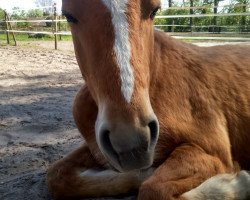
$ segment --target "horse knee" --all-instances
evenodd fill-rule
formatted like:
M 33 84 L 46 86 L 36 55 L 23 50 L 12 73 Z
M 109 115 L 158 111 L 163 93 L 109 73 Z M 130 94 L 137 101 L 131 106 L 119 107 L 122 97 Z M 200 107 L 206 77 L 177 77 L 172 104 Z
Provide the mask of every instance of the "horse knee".
M 154 182 L 147 182 L 147 181 L 143 183 L 139 190 L 138 200 L 186 200 L 186 198 L 180 195 L 177 188 L 174 184 L 173 182 L 164 183 Z
M 47 177 L 46 177 L 48 188 L 50 192 L 55 199 L 65 199 L 67 195 L 67 185 L 65 181 L 67 179 L 66 172 L 67 171 L 64 166 L 59 163 L 54 163 L 47 171 Z
M 143 183 L 139 189 L 139 191 L 138 200 L 162 200 L 166 199 L 163 194 L 161 188 L 156 185 L 148 183 Z
M 47 171 L 47 178 L 46 176 L 47 183 L 49 190 L 53 195 L 54 197 L 54 192 L 55 194 L 58 189 L 58 183 L 60 179 L 60 171 L 56 165 L 55 164 L 51 166 Z

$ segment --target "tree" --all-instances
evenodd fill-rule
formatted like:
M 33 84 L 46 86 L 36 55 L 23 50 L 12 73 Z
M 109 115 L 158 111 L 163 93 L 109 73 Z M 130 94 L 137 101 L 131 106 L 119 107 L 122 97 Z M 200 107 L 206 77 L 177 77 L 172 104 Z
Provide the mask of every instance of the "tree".
M 0 21 L 4 20 L 5 16 L 4 10 L 1 8 L 0 9 Z M 4 23 L 0 23 L 0 29 L 3 29 L 5 25 Z
M 172 0 L 168 0 L 168 6 L 171 7 L 172 7 Z
M 189 14 L 192 15 L 194 14 L 194 10 L 193 9 L 194 5 L 194 1 L 192 0 L 190 0 L 190 9 Z M 191 33 L 193 30 L 192 29 L 193 23 L 193 19 L 194 18 L 190 17 L 190 29 Z
M 237 29 L 242 32 L 247 31 L 249 31 L 249 25 L 247 24 L 250 24 L 250 20 L 249 16 L 231 16 L 233 17 L 228 16 L 230 17 L 225 17 L 223 23 L 229 25 L 234 26 L 239 25 L 237 26 L 241 29 Z M 249 4 L 250 2 L 250 0 L 232 0 L 231 4 L 233 5 L 226 9 L 225 8 L 224 12 L 229 13 L 244 13 L 249 12 L 249 9 L 247 9 L 247 4 Z
M 0 21 L 4 19 L 5 13 L 4 15 L 4 11 L 1 7 L 0 10 Z
M 27 17 L 30 18 L 42 17 L 43 15 L 43 11 L 39 9 L 32 9 L 27 12 Z
M 38 6 L 44 7 L 49 6 L 51 6 L 53 4 L 53 0 L 35 0 L 35 4 Z
M 27 15 L 27 13 L 23 10 L 18 7 L 15 7 L 13 8 L 11 13 L 12 13 L 10 17 L 11 17 L 11 19 L 17 20 L 21 20 L 26 19 Z M 13 23 L 12 26 L 20 28 L 24 28 L 28 27 L 29 23 L 28 25 L 28 22 L 20 22 L 18 23 Z
M 236 0 L 236 5 L 238 4 L 243 6 L 239 7 L 240 8 L 240 12 L 242 13 L 246 13 L 247 11 L 247 4 L 249 4 L 250 2 L 249 0 Z M 247 16 L 242 16 L 241 19 L 241 31 L 244 32 L 246 28 Z
M 172 19 L 171 25 L 173 25 L 168 27 L 168 32 L 171 32 L 173 30 L 174 20 Z M 168 0 L 168 7 L 171 8 L 172 6 L 172 2 L 173 4 L 172 0 Z
M 212 21 L 213 27 L 213 32 L 220 32 L 220 27 L 217 27 L 217 16 L 214 16 L 213 19 L 213 23 Z M 225 1 L 223 0 L 214 0 L 214 10 L 213 8 L 214 12 L 214 15 L 217 15 L 218 11 L 219 2 L 221 1 Z
M 25 19 L 26 17 L 26 12 L 18 7 L 14 7 L 12 10 L 11 18 L 16 19 Z
M 38 6 L 44 7 L 43 9 L 44 15 L 48 15 L 52 13 L 52 7 L 54 0 L 35 0 L 35 4 Z

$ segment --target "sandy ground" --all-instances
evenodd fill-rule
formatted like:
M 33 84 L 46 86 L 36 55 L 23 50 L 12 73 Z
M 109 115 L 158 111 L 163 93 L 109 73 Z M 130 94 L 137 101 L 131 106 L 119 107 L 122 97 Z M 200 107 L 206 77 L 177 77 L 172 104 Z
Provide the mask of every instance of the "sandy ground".
M 50 199 L 44 180 L 44 174 L 49 164 L 58 159 L 73 149 L 78 147 L 82 141 L 74 124 L 71 112 L 73 98 L 83 81 L 76 63 L 73 52 L 54 51 L 36 48 L 24 47 L 0 46 L 0 133 L 0 200 L 29 199 Z
M 59 43 L 59 51 L 53 50 L 53 42 L 26 42 L 17 47 L 2 45 L 0 42 L 0 200 L 51 200 L 45 181 L 45 176 L 46 170 L 51 163 L 63 157 L 64 155 L 80 146 L 83 141 L 75 126 L 72 116 L 71 111 L 73 100 L 76 93 L 83 83 L 83 81 L 74 56 L 73 47 L 70 42 L 63 42 Z M 198 44 L 204 46 L 212 46 L 210 45 Z M 133 199 L 132 196 L 126 199 Z

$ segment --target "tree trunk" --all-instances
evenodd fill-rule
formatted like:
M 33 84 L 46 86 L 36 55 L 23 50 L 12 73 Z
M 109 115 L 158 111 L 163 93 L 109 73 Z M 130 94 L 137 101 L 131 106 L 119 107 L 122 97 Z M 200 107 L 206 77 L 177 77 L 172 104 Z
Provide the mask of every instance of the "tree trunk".
M 171 7 L 172 7 L 172 0 L 168 0 L 168 6 Z
M 173 27 L 174 29 L 173 24 L 173 20 L 172 18 L 170 24 L 172 25 L 168 27 L 168 32 L 173 32 Z M 168 6 L 169 8 L 172 7 L 172 0 L 168 0 Z
M 193 0 L 190 0 L 190 15 L 193 15 L 194 13 L 194 12 L 193 8 L 194 4 Z M 193 20 L 192 16 L 191 18 L 190 16 L 190 32 L 192 32 Z
M 246 24 L 246 16 L 242 16 L 241 21 L 241 32 L 245 32 Z M 242 12 L 245 13 L 247 12 L 246 3 L 247 5 L 247 0 L 244 0 L 242 3 L 244 4 L 242 8 Z
M 218 12 L 218 8 L 219 0 L 214 0 L 214 14 L 217 14 Z M 217 28 L 216 26 L 217 24 L 217 16 L 214 16 L 213 19 L 213 31 L 214 33 Z

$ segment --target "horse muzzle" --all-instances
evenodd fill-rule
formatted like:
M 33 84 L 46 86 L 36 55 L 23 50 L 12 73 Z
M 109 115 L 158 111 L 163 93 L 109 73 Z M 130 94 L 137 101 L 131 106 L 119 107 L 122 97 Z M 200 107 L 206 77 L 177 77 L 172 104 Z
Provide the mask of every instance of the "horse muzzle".
M 104 123 L 97 123 L 96 130 L 97 142 L 101 151 L 108 160 L 111 165 L 119 171 L 123 172 L 128 171 L 148 168 L 152 165 L 154 158 L 154 150 L 158 139 L 159 131 L 159 124 L 157 119 L 154 114 L 150 116 L 154 116 L 147 119 L 148 123 L 145 125 L 138 125 L 134 123 L 131 124 L 127 123 L 126 124 L 121 122 L 111 123 L 106 122 Z

